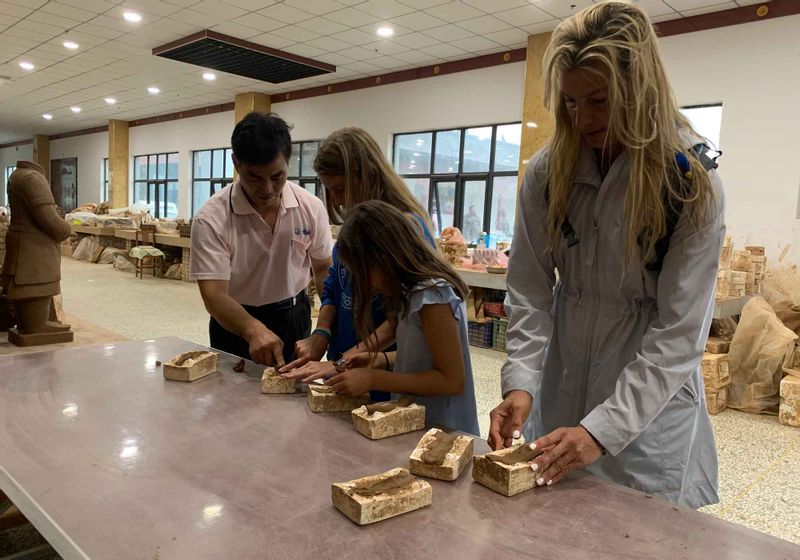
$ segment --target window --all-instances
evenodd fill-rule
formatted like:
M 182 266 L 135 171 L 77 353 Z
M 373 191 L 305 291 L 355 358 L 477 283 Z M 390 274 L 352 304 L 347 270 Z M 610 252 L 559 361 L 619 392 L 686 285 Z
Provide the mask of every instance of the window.
M 109 201 L 109 158 L 104 158 L 103 160 L 101 172 L 102 181 L 101 188 L 101 202 L 105 202 Z
M 219 148 L 193 152 L 192 199 L 192 217 L 198 212 L 210 197 L 233 181 L 234 171 L 231 148 Z
M 296 142 L 292 144 L 292 155 L 289 163 L 288 180 L 296 183 L 324 201 L 324 189 L 316 175 L 313 166 L 313 162 L 319 148 L 320 141 L 306 141 Z
M 511 241 L 516 207 L 517 181 L 521 135 L 521 122 L 477 127 L 398 134 L 394 136 L 393 158 L 396 171 L 404 178 L 414 196 L 428 209 L 438 236 L 445 227 L 454 226 L 460 228 L 467 242 L 474 245 L 483 231 L 489 233 L 492 248 L 499 241 Z
M 722 104 L 713 104 L 709 105 L 691 106 L 680 108 L 681 112 L 690 122 L 692 126 L 698 134 L 712 143 L 712 148 L 721 149 L 720 144 L 720 137 L 722 108 Z
M 178 153 L 163 153 L 134 156 L 134 203 L 149 207 L 152 216 L 159 218 L 176 218 L 178 214 Z
M 9 180 L 11 175 L 15 170 L 17 166 L 7 166 L 5 170 L 4 191 L 4 198 L 5 206 L 8 207 L 9 205 L 7 193 L 7 188 Z

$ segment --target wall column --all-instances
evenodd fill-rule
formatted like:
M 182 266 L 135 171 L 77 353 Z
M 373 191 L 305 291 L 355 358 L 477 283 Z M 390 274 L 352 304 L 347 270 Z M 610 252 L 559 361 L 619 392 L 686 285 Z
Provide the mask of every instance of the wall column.
M 521 185 L 528 161 L 537 151 L 545 145 L 554 132 L 554 120 L 550 113 L 543 104 L 544 86 L 544 77 L 542 69 L 542 62 L 545 52 L 550 41 L 551 33 L 528 36 L 525 77 L 525 87 L 522 116 L 522 136 L 520 154 L 519 185 Z
M 253 92 L 236 94 L 235 99 L 235 125 L 239 122 L 250 112 L 255 111 L 267 113 L 271 111 L 271 99 L 269 94 Z
M 119 120 L 109 120 L 108 142 L 109 178 L 109 188 L 108 201 L 111 208 L 127 207 L 129 203 L 129 122 Z
M 49 135 L 34 135 L 33 140 L 33 161 L 43 167 L 45 171 L 45 175 L 49 181 L 50 179 L 50 160 L 49 139 Z

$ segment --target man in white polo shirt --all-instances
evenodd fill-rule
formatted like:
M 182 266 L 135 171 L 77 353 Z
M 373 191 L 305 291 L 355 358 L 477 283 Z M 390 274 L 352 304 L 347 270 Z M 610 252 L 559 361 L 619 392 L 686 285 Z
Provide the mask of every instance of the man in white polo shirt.
M 190 270 L 192 278 L 197 280 L 205 306 L 211 316 L 209 330 L 211 347 L 267 365 L 282 365 L 293 357 L 295 342 L 310 335 L 310 305 L 305 294 L 312 269 L 319 294 L 323 292 L 323 283 L 331 262 L 332 240 L 327 213 L 321 201 L 296 184 L 287 181 L 288 165 L 292 148 L 288 124 L 276 115 L 252 112 L 236 125 L 231 139 L 234 165 L 239 177 L 233 183 L 212 196 L 196 215 L 192 225 Z

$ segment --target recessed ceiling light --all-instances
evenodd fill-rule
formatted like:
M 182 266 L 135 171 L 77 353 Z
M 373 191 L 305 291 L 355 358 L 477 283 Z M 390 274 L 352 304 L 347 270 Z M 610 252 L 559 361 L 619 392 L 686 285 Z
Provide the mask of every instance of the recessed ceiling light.
M 128 12 L 124 12 L 123 16 L 125 20 L 129 22 L 136 23 L 140 22 L 142 20 L 142 16 L 139 14 L 134 12 L 126 11 Z
M 36 67 L 31 63 L 26 61 L 23 61 L 19 63 L 20 67 L 25 70 L 32 70 Z
M 538 126 L 536 122 L 530 121 L 526 123 L 526 126 L 529 128 L 537 128 Z
M 382 37 L 389 37 L 393 36 L 395 32 L 394 31 L 391 27 L 383 26 L 379 28 L 378 28 L 376 34 Z
M 161 90 L 157 87 L 153 87 L 148 87 L 147 91 L 151 94 L 155 95 L 156 94 L 160 93 Z
M 216 80 L 216 76 L 215 74 L 210 72 L 205 72 L 202 76 L 204 80 L 208 81 L 212 81 Z
M 73 41 L 68 40 L 63 42 L 64 47 L 69 49 L 74 50 L 79 48 L 79 44 Z
M 109 105 L 113 105 L 117 103 L 117 101 L 116 99 L 112 97 L 107 97 L 109 98 L 105 98 L 105 102 Z
M 46 120 L 52 120 L 53 116 L 52 114 L 46 113 L 41 116 Z
M 70 109 L 73 113 L 75 113 L 76 114 L 81 112 L 81 108 L 77 106 L 70 107 Z

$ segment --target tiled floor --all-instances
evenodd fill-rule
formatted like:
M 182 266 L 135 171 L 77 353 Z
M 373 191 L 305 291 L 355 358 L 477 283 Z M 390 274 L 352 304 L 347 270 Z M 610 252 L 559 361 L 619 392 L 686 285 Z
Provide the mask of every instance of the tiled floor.
M 775 417 L 759 416 L 732 411 L 726 411 L 712 418 L 719 455 L 721 503 L 704 509 L 708 513 L 800 544 L 800 484 L 797 479 L 800 466 L 800 430 L 780 425 Z M 95 265 L 64 258 L 62 287 L 65 311 L 120 335 L 134 339 L 147 339 L 165 336 L 178 336 L 204 344 L 208 344 L 207 331 L 208 317 L 195 284 L 150 278 L 136 279 L 133 274 L 115 271 L 109 265 Z M 505 355 L 496 351 L 471 348 L 482 436 L 486 436 L 488 425 L 488 412 L 500 401 L 499 372 Z

